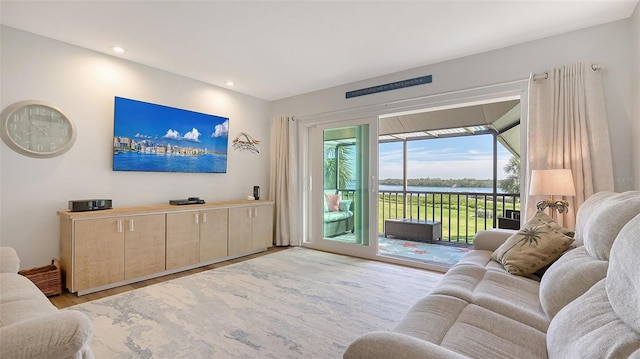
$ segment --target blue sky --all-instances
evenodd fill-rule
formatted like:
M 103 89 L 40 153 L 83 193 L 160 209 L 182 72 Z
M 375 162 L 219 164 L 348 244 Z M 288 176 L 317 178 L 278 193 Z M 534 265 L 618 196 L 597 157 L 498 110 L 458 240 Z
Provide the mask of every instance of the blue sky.
M 139 101 L 116 97 L 115 103 L 114 136 L 131 138 L 139 141 L 144 140 L 150 140 L 157 143 L 168 144 L 184 147 L 201 148 L 227 153 L 229 119 L 223 117 L 185 110 Z
M 435 178 L 454 179 L 467 178 L 488 179 L 492 178 L 492 163 L 493 159 L 491 134 L 472 136 L 412 141 L 408 141 L 408 178 Z M 396 178 L 402 178 L 402 159 L 403 153 L 402 142 L 384 143 L 379 145 L 379 179 Z M 507 176 L 502 170 L 512 155 L 498 143 L 498 179 L 503 179 Z

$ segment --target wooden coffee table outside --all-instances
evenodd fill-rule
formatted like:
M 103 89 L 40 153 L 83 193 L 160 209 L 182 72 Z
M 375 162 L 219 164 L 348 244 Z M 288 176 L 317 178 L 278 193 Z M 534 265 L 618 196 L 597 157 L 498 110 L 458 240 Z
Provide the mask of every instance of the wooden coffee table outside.
M 391 235 L 398 238 L 424 242 L 432 242 L 437 239 L 441 239 L 442 233 L 441 223 L 439 221 L 435 221 L 412 219 L 387 219 L 385 222 L 385 237 Z

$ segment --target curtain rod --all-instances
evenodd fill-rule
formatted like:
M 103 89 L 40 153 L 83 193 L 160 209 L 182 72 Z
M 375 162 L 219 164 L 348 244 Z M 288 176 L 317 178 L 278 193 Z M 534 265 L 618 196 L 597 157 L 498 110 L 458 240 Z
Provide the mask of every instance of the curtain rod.
M 534 74 L 533 76 L 533 80 L 535 81 L 539 80 L 548 79 L 549 77 L 549 73 L 547 72 L 543 72 L 545 73 L 538 74 Z M 601 65 L 599 64 L 592 64 L 590 66 L 593 71 L 597 71 L 601 69 Z

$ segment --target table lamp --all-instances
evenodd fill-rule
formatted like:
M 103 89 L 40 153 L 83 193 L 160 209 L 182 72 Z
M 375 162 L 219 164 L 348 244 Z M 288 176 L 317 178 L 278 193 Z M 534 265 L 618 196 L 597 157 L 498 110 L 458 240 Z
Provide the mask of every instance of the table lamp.
M 572 173 L 570 169 L 549 169 L 545 170 L 532 170 L 529 196 L 547 195 L 552 197 L 537 203 L 537 208 L 540 212 L 549 207 L 551 212 L 551 216 L 555 219 L 555 211 L 562 213 L 567 212 L 569 205 L 567 201 L 561 200 L 554 200 L 554 196 L 576 196 Z

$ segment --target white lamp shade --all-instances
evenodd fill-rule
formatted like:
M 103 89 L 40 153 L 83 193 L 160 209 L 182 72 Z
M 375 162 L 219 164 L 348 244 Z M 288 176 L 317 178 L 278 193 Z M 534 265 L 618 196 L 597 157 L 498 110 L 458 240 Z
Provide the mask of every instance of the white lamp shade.
M 531 177 L 531 181 L 529 195 L 570 196 L 576 196 L 572 173 L 570 169 L 549 169 L 547 170 L 532 170 Z

